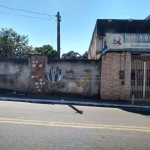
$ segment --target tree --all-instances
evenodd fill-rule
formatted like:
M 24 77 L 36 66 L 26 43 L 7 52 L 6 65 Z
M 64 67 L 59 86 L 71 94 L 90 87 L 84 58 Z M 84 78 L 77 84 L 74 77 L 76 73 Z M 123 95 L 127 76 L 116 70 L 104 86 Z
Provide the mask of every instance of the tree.
M 88 52 L 87 51 L 82 55 L 79 54 L 79 53 L 72 51 L 69 52 L 62 55 L 62 59 L 87 59 Z
M 57 54 L 56 49 L 55 51 L 51 45 L 45 45 L 42 47 L 35 47 L 34 52 L 36 54 L 44 54 L 48 55 L 49 58 L 57 58 Z
M 69 52 L 62 55 L 62 59 L 80 59 L 81 57 L 81 55 L 79 53 L 72 51 Z
M 29 54 L 33 53 L 33 47 L 28 45 L 28 36 L 22 35 L 19 34 L 12 29 L 2 28 L 0 32 L 0 58 L 23 58 L 28 57 Z
M 88 52 L 87 51 L 82 55 L 82 59 L 88 59 Z

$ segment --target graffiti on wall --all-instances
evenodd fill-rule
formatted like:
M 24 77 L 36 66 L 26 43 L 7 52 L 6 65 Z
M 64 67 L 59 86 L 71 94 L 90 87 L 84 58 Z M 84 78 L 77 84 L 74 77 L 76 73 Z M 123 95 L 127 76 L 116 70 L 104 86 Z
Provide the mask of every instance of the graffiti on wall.
M 62 70 L 58 67 L 55 68 L 53 65 L 50 69 L 50 71 L 44 75 L 44 77 L 46 81 L 46 90 L 49 91 L 54 91 L 59 89 L 65 86 L 64 85 L 62 82 L 60 82 L 62 78 Z
M 54 69 L 53 65 L 52 68 L 51 67 L 50 72 L 45 74 L 44 76 L 46 80 L 54 83 L 60 81 L 62 77 L 61 73 L 61 69 L 58 68 L 60 67 L 57 67 Z

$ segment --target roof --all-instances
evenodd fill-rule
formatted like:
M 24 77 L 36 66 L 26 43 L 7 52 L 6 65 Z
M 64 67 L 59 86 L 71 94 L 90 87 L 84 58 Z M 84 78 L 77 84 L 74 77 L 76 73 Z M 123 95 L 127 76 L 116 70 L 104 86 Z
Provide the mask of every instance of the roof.
M 106 31 L 107 32 L 112 33 L 150 33 L 150 20 L 126 20 L 114 19 L 110 20 L 106 19 L 97 19 L 96 25 L 97 29 L 97 35 L 100 36 L 105 36 Z
M 149 16 L 144 19 L 146 20 L 150 20 L 150 14 Z

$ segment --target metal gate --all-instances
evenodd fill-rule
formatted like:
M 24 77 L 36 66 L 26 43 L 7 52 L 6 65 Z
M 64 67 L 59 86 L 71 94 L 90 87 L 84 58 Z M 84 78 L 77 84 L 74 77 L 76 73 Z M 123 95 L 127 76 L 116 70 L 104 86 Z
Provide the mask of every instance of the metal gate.
M 150 59 L 146 59 L 132 58 L 131 67 L 131 97 L 133 94 L 135 98 L 150 98 Z
M 146 79 L 145 90 L 145 96 L 146 98 L 150 98 L 150 61 L 149 59 L 146 63 L 146 67 L 145 65 L 146 71 L 146 78 L 145 81 Z

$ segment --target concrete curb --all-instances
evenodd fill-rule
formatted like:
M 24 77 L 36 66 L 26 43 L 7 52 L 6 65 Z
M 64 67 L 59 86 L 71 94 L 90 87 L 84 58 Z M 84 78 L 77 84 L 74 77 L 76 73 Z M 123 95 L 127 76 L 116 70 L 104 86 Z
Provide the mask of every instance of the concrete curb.
M 118 107 L 133 108 L 137 108 L 150 109 L 150 106 L 133 105 L 119 104 L 104 103 L 90 102 L 75 101 L 59 100 L 51 100 L 35 99 L 19 98 L 4 97 L 0 97 L 0 100 L 3 101 L 12 101 L 25 102 L 38 103 L 53 104 L 67 104 L 87 106 L 96 106 L 111 107 Z

